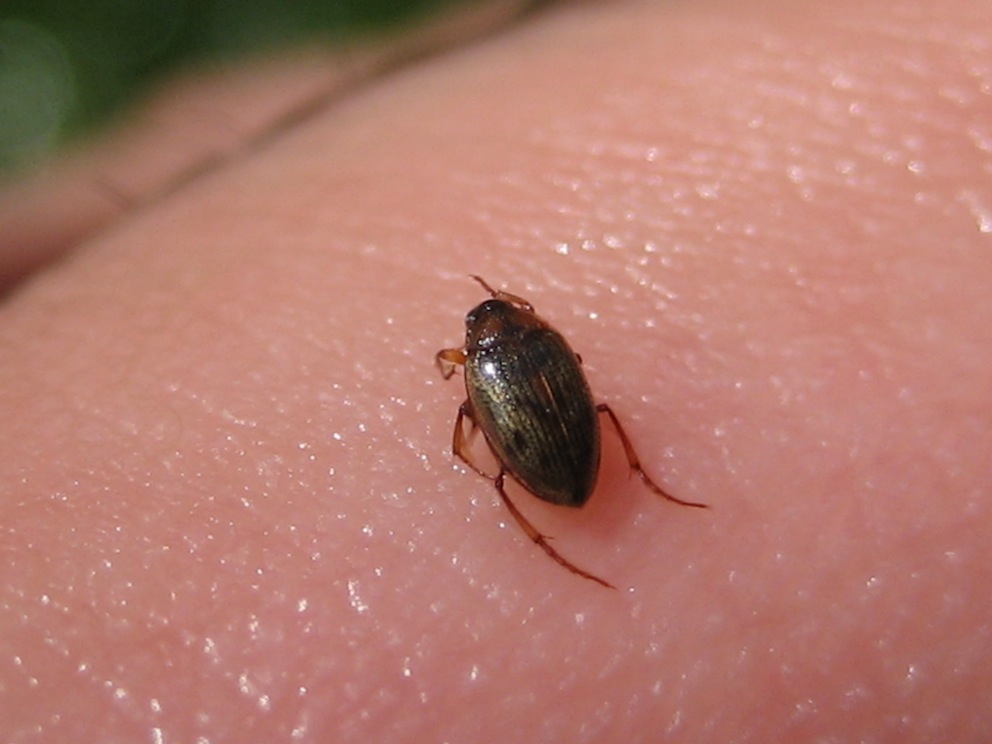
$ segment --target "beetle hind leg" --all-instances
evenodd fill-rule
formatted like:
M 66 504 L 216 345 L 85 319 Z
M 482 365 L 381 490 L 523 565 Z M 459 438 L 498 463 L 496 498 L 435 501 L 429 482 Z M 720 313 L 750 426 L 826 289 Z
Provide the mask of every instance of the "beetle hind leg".
M 532 541 L 541 547 L 545 553 L 559 564 L 573 573 L 597 583 L 607 588 L 616 589 L 613 585 L 598 577 L 580 568 L 558 553 L 549 543 L 549 537 L 539 532 L 524 516 L 510 499 L 505 490 L 504 484 L 506 471 L 502 470 L 493 480 L 497 490 L 502 500 L 518 524 Z
M 655 483 L 644 470 L 630 440 L 616 415 L 608 405 L 604 403 L 596 406 L 597 412 L 606 414 L 610 419 L 623 445 L 631 471 L 635 472 L 646 486 L 656 494 L 668 500 L 681 505 L 699 508 L 710 508 L 705 504 L 682 500 L 668 493 Z
M 550 537 L 539 532 L 514 505 L 505 490 L 504 484 L 507 471 L 502 468 L 496 476 L 486 473 L 478 466 L 468 451 L 470 437 L 477 431 L 477 427 L 470 401 L 466 399 L 459 408 L 452 435 L 452 450 L 454 455 L 460 459 L 474 471 L 493 482 L 502 500 L 517 523 L 530 539 L 542 548 L 544 552 L 559 564 L 573 573 L 609 588 L 616 588 L 604 580 L 578 567 L 559 554 L 549 543 Z M 466 419 L 470 427 L 469 434 L 466 434 L 465 425 Z

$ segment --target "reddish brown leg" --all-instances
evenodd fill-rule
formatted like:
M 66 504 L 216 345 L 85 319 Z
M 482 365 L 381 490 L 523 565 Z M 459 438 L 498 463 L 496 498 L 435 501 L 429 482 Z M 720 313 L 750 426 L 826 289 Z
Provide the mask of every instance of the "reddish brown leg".
M 643 469 L 632 444 L 614 412 L 607 404 L 599 404 L 596 408 L 597 412 L 607 414 L 612 422 L 620 438 L 626 453 L 630 469 L 636 473 L 648 488 L 667 500 L 686 506 L 701 508 L 709 508 L 707 504 L 685 501 L 675 497 L 666 492 L 653 481 Z
M 464 462 L 477 473 L 491 480 L 494 478 L 480 469 L 468 455 L 467 450 L 469 439 L 465 434 L 463 422 L 466 418 L 471 426 L 472 435 L 476 430 L 476 425 L 468 399 L 461 404 L 456 418 L 453 432 L 452 447 L 453 454 Z
M 494 299 L 504 301 L 533 313 L 534 309 L 530 302 L 516 295 L 500 290 L 493 289 L 484 279 L 477 275 L 470 275 L 470 277 L 477 281 Z
M 466 463 L 469 467 L 482 476 L 493 481 L 501 498 L 518 524 L 528 536 L 544 550 L 555 561 L 572 572 L 609 588 L 616 587 L 576 566 L 559 554 L 548 542 L 549 538 L 541 533 L 526 519 L 509 498 L 505 491 L 504 484 L 506 472 L 503 468 L 496 476 L 489 475 L 478 467 L 468 454 L 469 437 L 465 433 L 464 420 L 469 420 L 472 434 L 477 430 L 470 403 L 466 399 L 460 406 L 454 426 L 452 446 L 453 454 Z
M 435 362 L 442 375 L 445 380 L 449 379 L 454 373 L 456 366 L 465 365 L 466 357 L 464 350 L 451 348 L 452 349 L 441 349 L 435 356 Z
M 502 469 L 494 480 L 498 493 L 518 524 L 531 539 L 544 550 L 544 552 L 559 564 L 574 573 L 608 588 L 615 589 L 613 585 L 598 577 L 580 568 L 559 554 L 548 542 L 549 538 L 541 533 L 526 519 L 509 498 L 504 487 L 506 471 Z

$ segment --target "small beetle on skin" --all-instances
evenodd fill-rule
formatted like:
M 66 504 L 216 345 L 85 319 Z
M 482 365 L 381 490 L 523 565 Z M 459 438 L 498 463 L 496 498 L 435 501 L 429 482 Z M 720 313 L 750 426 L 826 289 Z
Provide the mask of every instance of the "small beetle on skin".
M 445 380 L 453 376 L 456 366 L 463 366 L 468 398 L 461 404 L 455 421 L 452 446 L 453 453 L 481 475 L 493 481 L 501 498 L 523 531 L 553 559 L 572 572 L 610 588 L 616 588 L 561 556 L 510 500 L 503 486 L 508 474 L 536 497 L 557 505 L 580 507 L 589 499 L 597 481 L 600 459 L 600 413 L 607 414 L 622 442 L 630 468 L 657 495 L 684 506 L 707 508 L 705 504 L 683 501 L 665 492 L 647 475 L 616 415 L 607 404 L 595 403 L 581 367 L 581 360 L 558 332 L 536 314 L 533 306 L 521 297 L 490 287 L 480 276 L 471 275 L 492 297 L 466 314 L 466 342 L 463 348 L 441 349 L 434 358 Z M 495 476 L 485 473 L 469 458 L 463 420 L 470 421 L 472 434 L 480 428 L 500 468 Z

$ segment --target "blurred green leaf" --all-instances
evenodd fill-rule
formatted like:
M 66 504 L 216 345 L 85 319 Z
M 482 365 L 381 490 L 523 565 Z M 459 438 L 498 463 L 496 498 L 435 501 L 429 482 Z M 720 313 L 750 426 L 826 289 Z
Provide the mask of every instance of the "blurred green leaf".
M 100 124 L 153 83 L 182 66 L 285 46 L 316 38 L 343 39 L 412 21 L 454 0 L 5 0 L 0 3 L 0 169 L 11 168 L 40 157 L 68 138 Z

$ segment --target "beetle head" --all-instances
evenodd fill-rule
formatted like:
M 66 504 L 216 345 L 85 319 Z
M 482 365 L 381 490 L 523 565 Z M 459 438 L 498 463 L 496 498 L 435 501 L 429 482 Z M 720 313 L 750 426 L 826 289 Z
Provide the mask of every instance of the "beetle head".
M 519 338 L 520 334 L 532 329 L 544 327 L 546 324 L 532 311 L 503 300 L 490 299 L 473 308 L 465 317 L 466 332 L 466 347 L 470 349 L 481 349 L 490 348 L 499 344 Z

